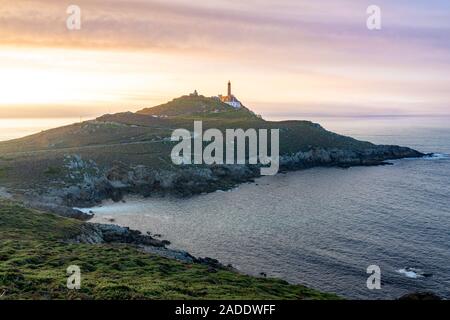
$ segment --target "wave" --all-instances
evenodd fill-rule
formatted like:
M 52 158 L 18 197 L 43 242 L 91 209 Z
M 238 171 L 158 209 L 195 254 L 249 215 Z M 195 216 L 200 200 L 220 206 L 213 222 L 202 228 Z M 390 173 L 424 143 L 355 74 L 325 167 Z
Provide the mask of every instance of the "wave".
M 410 267 L 405 267 L 407 268 L 398 269 L 397 272 L 404 275 L 409 278 L 415 279 L 427 277 L 431 277 L 432 275 L 433 274 L 425 273 L 422 269 Z
M 424 157 L 424 159 L 429 160 L 434 160 L 449 159 L 450 157 L 450 155 L 449 154 L 439 153 L 432 153 Z

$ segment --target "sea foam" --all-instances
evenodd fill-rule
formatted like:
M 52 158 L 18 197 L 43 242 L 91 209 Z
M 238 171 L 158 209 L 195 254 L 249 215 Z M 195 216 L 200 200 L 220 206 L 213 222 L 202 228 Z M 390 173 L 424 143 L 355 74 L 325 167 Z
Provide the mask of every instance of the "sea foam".
M 449 154 L 439 153 L 433 153 L 425 157 L 424 158 L 424 159 L 429 160 L 434 160 L 449 159 L 450 157 L 450 155 Z

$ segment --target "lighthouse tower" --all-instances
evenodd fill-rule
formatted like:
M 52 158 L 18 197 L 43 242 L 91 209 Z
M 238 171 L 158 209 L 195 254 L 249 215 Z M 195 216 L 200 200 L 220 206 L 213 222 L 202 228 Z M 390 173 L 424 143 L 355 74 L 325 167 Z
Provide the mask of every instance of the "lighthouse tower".
M 242 106 L 241 102 L 233 95 L 232 96 L 231 85 L 231 81 L 228 82 L 227 95 L 225 96 L 219 95 L 218 98 L 223 102 L 237 109 L 241 108 Z

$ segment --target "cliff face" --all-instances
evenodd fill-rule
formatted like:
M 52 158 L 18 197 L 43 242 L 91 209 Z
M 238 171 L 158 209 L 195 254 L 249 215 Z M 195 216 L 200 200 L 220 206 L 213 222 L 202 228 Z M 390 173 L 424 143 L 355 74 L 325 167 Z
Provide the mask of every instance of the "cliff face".
M 144 196 L 149 196 L 155 194 L 170 194 L 178 196 L 185 196 L 228 189 L 240 183 L 250 181 L 259 176 L 260 171 L 258 166 L 242 165 L 223 165 L 201 166 L 193 165 L 178 167 L 172 170 L 145 167 L 141 165 L 131 166 L 121 162 L 114 162 L 110 168 L 104 171 L 92 169 L 93 163 L 83 162 L 78 158 L 85 167 L 78 167 L 82 171 L 96 173 L 91 175 L 85 174 L 83 180 L 74 185 L 68 185 L 63 188 L 51 188 L 43 195 L 32 195 L 36 202 L 34 206 L 39 206 L 44 209 L 55 211 L 61 214 L 78 218 L 88 218 L 88 216 L 80 216 L 80 212 L 66 207 L 79 206 L 89 207 L 97 204 L 104 199 L 112 199 L 119 202 L 125 194 L 136 194 Z M 333 149 L 316 148 L 291 154 L 285 154 L 280 157 L 280 165 L 282 170 L 295 170 L 309 168 L 317 166 L 336 166 L 343 167 L 358 166 L 381 165 L 387 160 L 416 157 L 420 157 L 424 155 L 407 147 L 389 146 L 374 146 L 373 148 L 359 151 L 331 148 Z M 52 206 L 43 207 L 42 203 L 52 203 Z
M 385 160 L 392 160 L 406 158 L 422 157 L 424 154 L 410 148 L 390 145 L 382 145 L 376 146 L 374 145 L 373 147 L 357 151 L 353 150 L 332 148 L 328 149 L 320 148 L 314 148 L 304 152 L 300 151 L 291 155 L 283 155 L 280 160 L 283 167 L 290 169 L 298 169 L 317 166 L 337 166 L 341 167 L 360 166 L 378 165 L 385 164 Z

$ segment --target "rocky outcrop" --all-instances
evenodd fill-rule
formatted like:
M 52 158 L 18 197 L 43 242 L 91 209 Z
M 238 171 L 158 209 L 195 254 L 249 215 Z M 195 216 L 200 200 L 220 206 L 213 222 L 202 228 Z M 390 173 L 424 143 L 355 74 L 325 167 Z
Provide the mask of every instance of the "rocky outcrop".
M 330 149 L 318 148 L 313 148 L 307 151 L 302 151 L 289 155 L 284 155 L 280 157 L 280 164 L 283 168 L 292 170 L 317 166 L 338 166 L 342 167 L 378 165 L 383 164 L 388 160 L 392 160 L 404 158 L 424 157 L 424 154 L 412 149 L 405 147 L 383 145 L 375 146 L 375 145 L 371 148 L 360 150 L 340 149 L 334 148 Z
M 161 170 L 149 168 L 142 166 L 128 166 L 122 163 L 116 162 L 102 175 L 81 181 L 75 185 L 70 185 L 64 188 L 50 189 L 45 196 L 33 196 L 34 199 L 39 199 L 46 203 L 43 198 L 56 198 L 63 204 L 70 207 L 88 207 L 93 206 L 105 199 L 111 199 L 116 202 L 121 200 L 125 194 L 137 194 L 145 197 L 155 194 L 172 194 L 184 197 L 196 194 L 215 191 L 219 189 L 227 189 L 241 182 L 249 181 L 258 176 L 258 168 L 242 165 L 190 166 L 168 170 Z
M 232 265 L 228 265 L 226 266 L 221 263 L 216 259 L 208 257 L 204 257 L 206 258 L 194 258 L 194 262 L 197 263 L 208 266 L 208 272 L 216 272 L 216 269 L 222 269 L 231 270 L 235 270 L 233 266 Z
M 68 206 L 89 206 L 94 205 L 104 199 L 111 199 L 115 201 L 120 201 L 124 194 L 132 193 L 147 196 L 160 193 L 167 193 L 184 196 L 216 191 L 220 189 L 228 189 L 240 183 L 250 181 L 259 176 L 259 167 L 246 165 L 223 165 L 201 166 L 192 165 L 176 168 L 172 170 L 161 170 L 138 166 L 131 167 L 119 162 L 114 162 L 110 169 L 103 175 L 86 179 L 76 186 L 71 186 L 65 189 L 56 191 Z M 286 170 L 295 170 L 319 166 L 338 166 L 343 167 L 376 165 L 385 164 L 386 160 L 424 156 L 423 154 L 409 148 L 394 146 L 374 146 L 373 148 L 365 149 L 360 151 L 354 150 L 313 148 L 307 151 L 300 151 L 294 154 L 280 156 L 280 168 Z
M 191 255 L 187 252 L 182 250 L 179 250 L 169 249 L 165 247 L 142 246 L 141 248 L 144 252 L 157 255 L 160 256 L 170 259 L 174 259 L 180 261 L 188 263 L 194 263 L 196 259 L 196 258 Z
M 12 199 L 13 197 L 13 195 L 9 192 L 8 191 L 6 188 L 2 187 L 0 187 L 0 199 Z
M 170 242 L 166 240 L 161 240 L 155 239 L 148 235 L 144 235 L 139 231 L 130 229 L 126 227 L 122 227 L 117 225 L 107 224 L 94 224 L 95 228 L 101 232 L 104 242 L 109 243 L 125 243 L 157 247 L 163 247 L 170 244 Z
M 73 218 L 78 220 L 85 221 L 90 220 L 93 216 L 92 214 L 88 214 L 81 211 L 64 205 L 60 205 L 53 203 L 34 201 L 24 201 L 24 203 L 27 207 L 44 211 L 52 212 L 56 214 L 60 215 L 64 217 Z
M 132 166 L 116 161 L 108 168 L 99 169 L 96 163 L 90 160 L 86 161 L 77 156 L 66 157 L 66 167 L 71 167 L 66 187 L 58 188 L 50 188 L 43 194 L 30 193 L 30 200 L 35 208 L 45 209 L 67 217 L 71 217 L 83 220 L 88 220 L 92 216 L 70 208 L 75 207 L 90 207 L 99 204 L 103 199 L 122 200 L 125 194 L 134 194 L 146 197 L 157 194 L 171 194 L 184 197 L 199 194 L 229 189 L 240 183 L 252 181 L 260 175 L 260 167 L 256 165 L 197 165 L 175 166 L 170 169 L 160 169 L 150 168 L 142 165 Z M 386 160 L 424 156 L 425 155 L 409 148 L 396 146 L 374 146 L 359 150 L 332 148 L 315 148 L 290 154 L 284 154 L 280 156 L 280 169 L 285 171 L 302 169 L 320 166 L 335 166 L 344 167 L 377 165 L 386 164 Z
M 121 244 L 130 244 L 138 246 L 143 252 L 154 254 L 171 259 L 175 259 L 187 263 L 196 263 L 208 266 L 208 272 L 215 272 L 220 269 L 225 270 L 235 270 L 231 265 L 225 266 L 215 259 L 207 257 L 203 258 L 193 256 L 186 251 L 170 249 L 165 247 L 171 243 L 166 240 L 158 240 L 149 235 L 144 235 L 139 231 L 112 224 L 85 223 L 81 226 L 79 234 L 66 242 L 73 243 L 100 244 L 102 243 Z
M 95 244 L 96 243 L 123 243 L 156 247 L 164 247 L 171 243 L 168 241 L 155 239 L 148 235 L 143 235 L 140 231 L 132 230 L 127 227 L 123 227 L 111 224 L 103 224 L 89 223 L 83 225 L 79 234 L 75 237 L 69 240 L 70 242 Z

